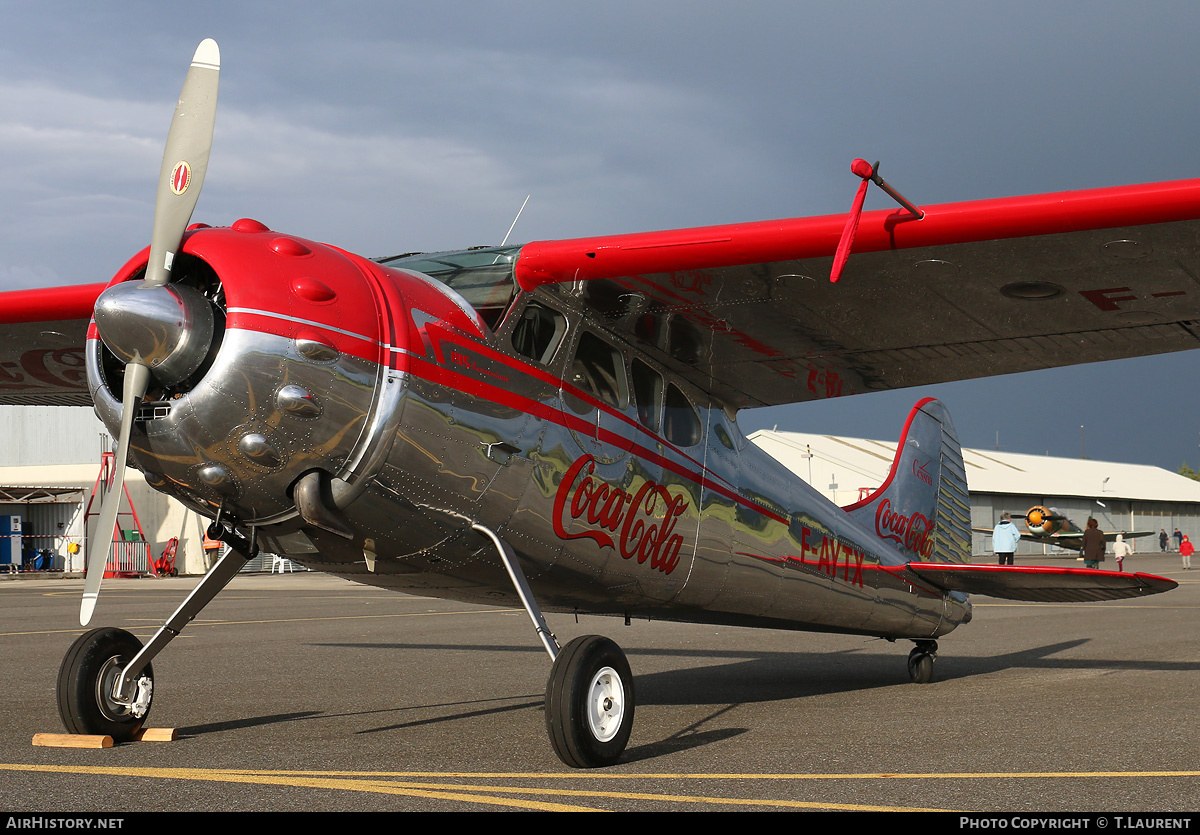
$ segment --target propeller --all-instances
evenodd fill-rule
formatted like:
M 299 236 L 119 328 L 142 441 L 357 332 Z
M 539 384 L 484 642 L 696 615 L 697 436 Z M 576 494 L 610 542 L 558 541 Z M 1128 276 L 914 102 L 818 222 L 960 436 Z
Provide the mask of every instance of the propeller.
M 79 622 L 86 627 L 93 614 L 112 541 L 120 504 L 132 427 L 138 404 L 147 393 L 152 377 L 165 386 L 188 378 L 201 365 L 211 340 L 215 320 L 210 305 L 201 293 L 185 285 L 169 285 L 173 261 L 194 210 L 207 170 L 216 112 L 220 58 L 218 46 L 212 39 L 204 39 L 196 49 L 168 132 L 159 179 L 149 259 L 143 282 L 117 284 L 102 293 L 93 315 L 102 341 L 125 364 L 120 431 L 112 481 L 105 494 L 98 523 L 87 549 L 88 564 Z

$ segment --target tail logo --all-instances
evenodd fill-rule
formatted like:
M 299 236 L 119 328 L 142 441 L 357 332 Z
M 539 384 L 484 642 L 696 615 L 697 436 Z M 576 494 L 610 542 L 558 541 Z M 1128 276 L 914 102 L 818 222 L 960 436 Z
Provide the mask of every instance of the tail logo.
M 912 552 L 927 560 L 932 556 L 934 543 L 933 539 L 934 523 L 924 515 L 917 512 L 907 515 L 901 514 L 893 510 L 889 499 L 884 499 L 878 506 L 875 519 L 876 533 L 882 539 L 895 541 L 905 550 Z
M 915 456 L 912 461 L 912 467 L 914 476 L 931 487 L 933 483 L 931 476 L 927 470 L 927 467 L 930 462 L 927 460 L 918 467 Z

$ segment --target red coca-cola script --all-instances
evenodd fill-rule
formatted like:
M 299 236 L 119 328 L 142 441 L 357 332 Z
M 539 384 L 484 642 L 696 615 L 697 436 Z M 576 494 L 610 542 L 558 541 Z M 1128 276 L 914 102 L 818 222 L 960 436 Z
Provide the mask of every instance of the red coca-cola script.
M 76 349 L 31 349 L 20 356 L 19 363 L 10 361 L 0 362 L 0 390 L 20 391 L 25 390 L 33 391 L 45 386 L 86 389 L 86 373 L 84 369 L 84 358 L 82 352 Z
M 633 494 L 608 484 L 593 476 L 595 465 L 594 456 L 586 455 L 575 461 L 565 475 L 555 495 L 553 521 L 555 532 L 563 540 L 592 539 L 601 547 L 615 548 L 624 559 L 635 559 L 641 564 L 648 562 L 653 569 L 669 574 L 676 568 L 683 543 L 682 537 L 674 532 L 677 521 L 690 505 L 682 495 L 673 497 L 661 484 L 647 481 Z M 577 530 L 568 531 L 569 526 Z
M 910 515 L 903 515 L 893 510 L 889 499 L 884 499 L 878 506 L 875 519 L 876 531 L 879 537 L 896 541 L 905 549 L 913 552 L 928 560 L 932 554 L 934 544 L 933 535 L 934 524 L 922 514 L 914 512 Z

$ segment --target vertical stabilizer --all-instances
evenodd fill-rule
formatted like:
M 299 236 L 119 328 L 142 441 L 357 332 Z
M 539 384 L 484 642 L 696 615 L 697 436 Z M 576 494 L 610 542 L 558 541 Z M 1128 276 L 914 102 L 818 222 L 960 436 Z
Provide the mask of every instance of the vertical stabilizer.
M 969 499 L 961 450 L 953 424 L 944 405 L 938 400 L 927 398 L 917 403 L 910 413 L 900 438 L 891 470 L 881 487 L 865 499 L 843 509 L 856 520 L 899 549 L 908 561 L 944 563 L 969 561 L 971 541 Z

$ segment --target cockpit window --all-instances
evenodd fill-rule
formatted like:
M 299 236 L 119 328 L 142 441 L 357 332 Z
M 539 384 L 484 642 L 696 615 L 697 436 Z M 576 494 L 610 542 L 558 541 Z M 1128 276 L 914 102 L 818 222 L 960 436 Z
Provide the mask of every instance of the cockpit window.
M 617 349 L 593 334 L 585 331 L 581 334 L 567 379 L 573 386 L 622 411 L 628 406 L 629 398 L 623 358 Z M 569 397 L 568 401 L 574 410 L 581 413 L 590 410 L 590 406 L 574 397 Z
M 514 350 L 519 354 L 540 363 L 545 364 L 551 360 L 566 331 L 566 320 L 561 313 L 537 303 L 530 303 L 524 308 L 512 330 L 512 342 Z
M 481 248 L 456 252 L 403 255 L 377 259 L 384 266 L 415 271 L 428 275 L 445 284 L 463 297 L 477 312 L 487 325 L 495 329 L 516 293 L 514 266 L 520 246 L 497 248 Z

